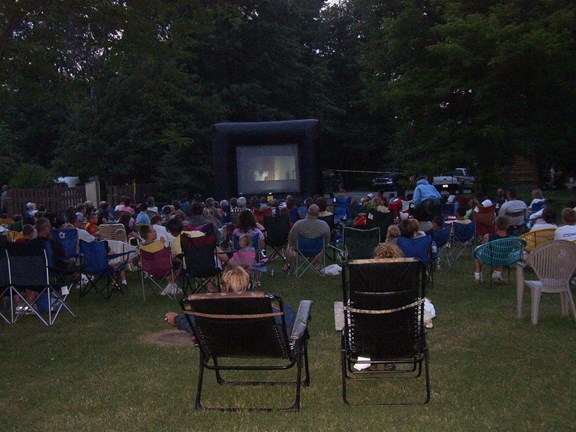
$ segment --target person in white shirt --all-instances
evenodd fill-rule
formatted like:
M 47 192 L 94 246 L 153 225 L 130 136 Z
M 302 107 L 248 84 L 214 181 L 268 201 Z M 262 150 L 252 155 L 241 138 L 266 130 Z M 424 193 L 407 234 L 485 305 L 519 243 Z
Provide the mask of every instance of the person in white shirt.
M 521 200 L 517 198 L 517 195 L 515 189 L 510 189 L 508 192 L 508 201 L 503 204 L 500 208 L 498 215 L 501 216 L 505 216 L 509 219 L 510 227 L 525 225 L 525 220 L 527 207 L 526 203 Z M 517 216 L 509 216 L 513 213 L 523 213 Z
M 556 212 L 553 208 L 547 207 L 543 208 L 542 217 L 536 220 L 530 231 L 534 231 L 546 229 L 557 229 L 556 220 Z
M 576 210 L 569 208 L 565 208 L 561 213 L 561 218 L 565 225 L 557 228 L 555 232 L 554 240 L 561 240 L 576 241 Z

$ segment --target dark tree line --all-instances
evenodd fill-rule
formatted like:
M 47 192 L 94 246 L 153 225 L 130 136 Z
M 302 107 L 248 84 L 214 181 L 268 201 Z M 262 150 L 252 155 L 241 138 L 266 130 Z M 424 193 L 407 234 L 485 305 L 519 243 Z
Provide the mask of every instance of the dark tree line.
M 575 22 L 573 2 L 554 0 L 514 1 L 424 0 L 350 0 L 326 6 L 323 0 L 202 1 L 198 0 L 13 0 L 0 3 L 0 182 L 20 186 L 39 185 L 52 175 L 97 176 L 112 183 L 153 182 L 173 193 L 209 191 L 219 167 L 212 167 L 211 124 L 224 121 L 254 121 L 319 118 L 324 126 L 323 165 L 330 168 L 424 170 L 475 165 L 486 175 L 518 152 L 545 165 L 571 170 L 576 159 L 574 122 L 576 89 Z

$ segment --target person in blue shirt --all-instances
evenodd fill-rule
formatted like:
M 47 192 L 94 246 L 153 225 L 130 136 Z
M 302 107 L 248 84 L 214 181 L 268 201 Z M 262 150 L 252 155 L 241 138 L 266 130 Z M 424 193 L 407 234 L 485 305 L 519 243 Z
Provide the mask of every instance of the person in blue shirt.
M 432 185 L 424 178 L 422 178 L 417 181 L 417 185 L 413 195 L 413 204 L 415 209 L 421 206 L 427 210 L 430 206 L 439 206 L 441 201 L 441 196 L 437 189 Z

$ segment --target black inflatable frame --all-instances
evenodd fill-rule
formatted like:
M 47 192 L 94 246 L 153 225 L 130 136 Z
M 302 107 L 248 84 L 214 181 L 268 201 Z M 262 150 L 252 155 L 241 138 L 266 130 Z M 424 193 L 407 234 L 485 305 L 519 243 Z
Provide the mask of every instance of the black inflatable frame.
M 322 172 L 320 166 L 320 160 L 321 128 L 319 120 L 313 119 L 300 120 L 263 122 L 221 123 L 213 125 L 213 154 L 215 178 L 215 196 L 224 199 L 238 195 L 236 152 L 236 146 L 289 145 L 298 144 L 298 153 L 300 196 L 312 196 L 322 192 Z M 296 193 L 296 191 L 282 191 L 288 193 Z

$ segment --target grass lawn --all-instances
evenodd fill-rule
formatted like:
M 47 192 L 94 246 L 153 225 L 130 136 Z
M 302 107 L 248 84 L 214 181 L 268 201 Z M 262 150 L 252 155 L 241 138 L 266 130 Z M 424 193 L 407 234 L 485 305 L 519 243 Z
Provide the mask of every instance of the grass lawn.
M 453 431 L 562 431 L 575 430 L 576 374 L 571 368 L 576 364 L 576 321 L 560 316 L 560 301 L 557 295 L 543 295 L 538 326 L 532 326 L 529 315 L 530 303 L 529 291 L 525 295 L 525 315 L 523 319 L 516 318 L 516 296 L 513 270 L 511 284 L 505 285 L 473 284 L 473 259 L 465 256 L 449 269 L 443 267 L 436 275 L 434 288 L 428 292 L 438 314 L 428 335 L 431 358 L 432 399 L 428 405 L 403 407 L 345 406 L 341 398 L 339 355 L 340 338 L 334 329 L 333 302 L 342 298 L 339 277 L 319 277 L 309 274 L 297 280 L 282 273 L 278 262 L 271 263 L 277 276 L 265 275 L 262 279 L 263 289 L 281 295 L 288 304 L 296 308 L 300 299 L 313 299 L 309 349 L 312 384 L 302 392 L 302 410 L 298 413 L 230 413 L 193 411 L 197 374 L 198 350 L 191 343 L 161 344 L 153 337 L 168 328 L 162 318 L 167 311 L 178 310 L 178 304 L 164 297 L 152 297 L 143 303 L 138 273 L 129 274 L 130 290 L 126 296 L 115 295 L 109 302 L 93 293 L 82 299 L 73 291 L 69 302 L 79 316 L 77 320 L 63 313 L 53 327 L 45 328 L 36 318 L 26 317 L 12 326 L 0 322 L 0 430 L 5 431 L 38 430 L 125 431 L 201 430 L 244 431 L 338 430 Z M 292 393 L 287 389 L 223 388 L 215 384 L 213 375 L 207 372 L 205 402 L 290 405 Z M 354 393 L 358 401 L 367 402 L 396 391 L 398 383 L 364 385 Z
M 338 334 L 334 330 L 332 302 L 341 298 L 340 278 L 309 275 L 297 280 L 283 274 L 275 261 L 276 277 L 266 275 L 262 280 L 266 290 L 280 294 L 289 304 L 297 306 L 299 299 L 314 299 L 310 349 L 312 385 L 303 390 L 301 411 L 297 413 L 242 413 L 194 412 L 193 405 L 196 388 L 198 351 L 192 344 L 160 345 L 150 336 L 168 328 L 162 319 L 164 312 L 177 309 L 176 303 L 161 296 L 142 302 L 137 274 L 130 274 L 131 290 L 126 296 L 116 295 L 108 302 L 94 294 L 80 300 L 74 292 L 69 301 L 81 318 L 62 315 L 53 327 L 47 329 L 31 316 L 11 326 L 2 324 L 0 336 L 0 406 L 2 430 L 151 430 L 346 430 L 353 425 L 358 430 L 523 430 L 575 430 L 574 417 L 576 375 L 571 368 L 576 362 L 576 322 L 561 317 L 559 296 L 543 295 L 541 309 L 541 323 L 532 327 L 528 314 L 521 320 L 516 318 L 514 285 L 473 285 L 473 261 L 466 256 L 449 269 L 443 269 L 436 273 L 435 286 L 428 294 L 437 309 L 436 327 L 428 332 L 431 357 L 432 401 L 426 406 L 393 407 L 345 406 L 341 399 Z M 288 403 L 292 394 L 284 389 L 235 388 L 230 392 L 216 386 L 212 374 L 207 374 L 206 402 Z M 398 387 L 388 384 L 363 386 L 356 396 L 364 402 L 393 391 Z M 524 306 L 529 310 L 530 302 L 527 292 Z

